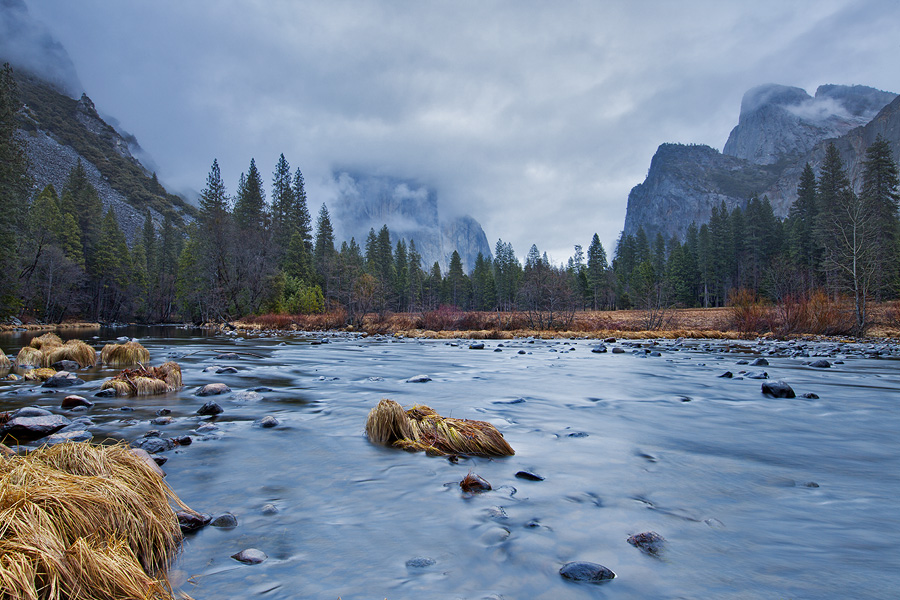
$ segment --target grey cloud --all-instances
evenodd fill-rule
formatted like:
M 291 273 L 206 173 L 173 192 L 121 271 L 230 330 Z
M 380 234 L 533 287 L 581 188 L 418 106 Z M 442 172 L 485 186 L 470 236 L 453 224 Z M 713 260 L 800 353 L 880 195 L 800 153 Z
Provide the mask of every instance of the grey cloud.
M 900 78 L 895 27 L 900 10 L 891 0 L 730 3 L 708 0 L 632 3 L 503 1 L 440 3 L 251 1 L 247 0 L 135 3 L 106 0 L 47 0 L 29 5 L 72 54 L 90 94 L 101 109 L 116 115 L 158 162 L 160 178 L 176 187 L 201 187 L 213 157 L 217 157 L 232 190 L 252 155 L 264 173 L 271 171 L 281 151 L 304 172 L 313 208 L 336 197 L 333 173 L 339 169 L 419 181 L 438 192 L 442 212 L 469 213 L 481 222 L 490 240 L 510 240 L 521 256 L 533 242 L 560 262 L 570 256 L 574 242 L 587 245 L 596 230 L 609 252 L 622 226 L 628 190 L 642 181 L 656 147 L 663 142 L 705 143 L 720 148 L 737 121 L 744 91 L 770 81 L 812 89 L 822 83 L 860 83 L 889 90 Z

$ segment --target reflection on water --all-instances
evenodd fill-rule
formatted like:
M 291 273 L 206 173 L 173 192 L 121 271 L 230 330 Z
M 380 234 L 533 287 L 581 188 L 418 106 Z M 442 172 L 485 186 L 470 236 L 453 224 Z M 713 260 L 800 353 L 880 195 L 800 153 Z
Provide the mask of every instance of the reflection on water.
M 898 362 L 847 355 L 845 363 L 823 371 L 803 366 L 801 358 L 769 357 L 768 377 L 787 381 L 799 393 L 814 392 L 820 399 L 768 399 L 760 393 L 760 380 L 719 378 L 720 373 L 752 368 L 735 364 L 757 348 L 667 342 L 653 348 L 662 355 L 591 353 L 590 341 L 489 341 L 483 351 L 441 341 L 335 338 L 322 345 L 300 337 L 212 338 L 198 331 L 160 328 L 151 330 L 103 330 L 84 336 L 97 347 L 122 335 L 139 335 L 156 363 L 172 358 L 181 364 L 186 386 L 178 393 L 142 400 L 98 399 L 88 414 L 95 423 L 94 437 L 134 439 L 155 428 L 167 436 L 194 435 L 195 443 L 167 454 L 168 482 L 188 505 L 208 513 L 234 512 L 240 525 L 230 530 L 207 528 L 189 537 L 174 569 L 185 581 L 182 588 L 197 599 L 261 596 L 267 598 L 473 598 L 892 598 L 900 582 L 900 525 L 896 516 L 900 467 Z M 425 403 L 447 416 L 494 422 L 518 453 L 511 458 L 448 460 L 372 446 L 363 435 L 367 412 L 384 396 L 404 404 Z M 236 394 L 217 397 L 225 412 L 211 419 L 194 414 L 205 399 L 193 395 L 200 386 L 220 380 L 237 391 L 267 386 L 260 399 L 243 400 Z M 560 566 L 572 560 L 596 561 L 616 571 L 618 578 L 600 586 L 568 583 L 557 574 Z M 3 410 L 36 404 L 56 411 L 62 396 L 23 384 L 3 384 L 0 395 Z M 668 540 L 659 558 L 643 554 L 624 540 L 642 531 L 656 531 Z M 490 481 L 495 490 L 465 498 L 456 484 L 471 471 Z M 261 565 L 243 566 L 228 557 L 244 548 L 259 548 L 270 557 Z M 93 390 L 115 371 L 97 368 L 80 375 Z M 254 420 L 273 414 L 282 424 L 272 430 L 253 427 Z M 5 336 L 0 346 L 13 355 L 27 339 Z M 170 408 L 173 424 L 150 424 L 159 409 Z M 237 367 L 237 374 L 203 372 L 210 365 Z M 544 482 L 514 477 L 520 469 L 539 474 Z M 414 384 L 405 380 L 426 373 L 433 381 Z M 218 429 L 197 435 L 196 428 L 210 422 Z M 239 359 L 217 360 L 220 352 L 237 352 Z

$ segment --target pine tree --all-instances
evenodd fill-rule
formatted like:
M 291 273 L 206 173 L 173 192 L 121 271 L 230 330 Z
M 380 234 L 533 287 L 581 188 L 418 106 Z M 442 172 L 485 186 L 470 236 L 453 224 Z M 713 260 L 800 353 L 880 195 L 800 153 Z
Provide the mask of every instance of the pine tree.
M 295 225 L 293 215 L 295 205 L 294 192 L 292 183 L 290 167 L 283 153 L 279 157 L 273 174 L 272 191 L 272 220 L 273 240 L 277 248 L 283 251 L 287 248 L 290 238 L 294 231 Z
M 591 292 L 593 309 L 598 311 L 603 303 L 603 299 L 608 287 L 608 271 L 609 267 L 606 253 L 604 249 L 597 233 L 595 233 L 588 248 L 586 273 L 587 275 L 587 282 Z
M 7 62 L 0 71 L 0 203 L 4 210 L 3 218 L 0 218 L 0 315 L 12 314 L 15 310 L 18 287 L 17 276 L 19 258 L 16 251 L 17 241 L 17 232 L 21 230 L 24 219 L 24 209 L 30 183 L 27 173 L 27 158 L 23 144 L 16 136 L 17 127 L 16 116 L 21 106 L 18 96 L 17 86 L 10 66 Z
M 102 212 L 102 203 L 96 190 L 90 182 L 80 158 L 70 172 L 63 190 L 61 201 L 63 211 L 72 213 L 79 225 L 84 258 L 89 272 L 96 273 L 97 267 L 94 259 L 94 255 L 100 233 L 99 216 Z
M 815 284 L 817 271 L 821 262 L 821 258 L 816 238 L 815 231 L 818 209 L 816 194 L 816 181 L 814 172 L 810 164 L 806 163 L 799 181 L 797 191 L 797 200 L 791 205 L 788 216 L 789 248 L 789 255 L 794 264 L 798 266 L 808 279 L 810 290 Z
M 266 213 L 265 194 L 260 174 L 255 164 L 255 160 L 251 159 L 247 174 L 242 176 L 234 206 L 234 216 L 237 226 L 245 230 L 260 230 L 264 228 Z
M 407 255 L 408 264 L 407 268 L 408 286 L 408 290 L 407 294 L 410 311 L 417 310 L 420 306 L 422 298 L 425 275 L 422 269 L 422 257 L 418 252 L 414 240 L 410 239 Z
M 333 274 L 335 250 L 333 229 L 327 207 L 323 202 L 320 209 L 317 221 L 314 254 L 314 265 L 326 297 L 330 297 L 329 282 Z
M 467 287 L 468 279 L 463 270 L 462 266 L 461 257 L 455 249 L 451 255 L 447 276 L 444 281 L 446 292 L 444 298 L 450 304 L 457 307 L 464 307 L 467 303 Z
M 898 200 L 900 200 L 898 169 L 888 141 L 879 134 L 874 143 L 867 149 L 863 167 L 863 180 L 860 198 L 866 212 L 872 216 L 873 242 L 878 250 L 875 254 L 876 270 L 876 292 L 883 293 L 896 285 L 900 267 L 900 253 L 898 247 L 898 225 Z
M 312 255 L 313 250 L 311 217 L 308 209 L 304 178 L 299 168 L 297 168 L 294 174 L 292 183 L 293 199 L 294 203 L 291 209 L 290 216 L 291 221 L 296 231 L 299 232 L 307 248 L 308 253 Z

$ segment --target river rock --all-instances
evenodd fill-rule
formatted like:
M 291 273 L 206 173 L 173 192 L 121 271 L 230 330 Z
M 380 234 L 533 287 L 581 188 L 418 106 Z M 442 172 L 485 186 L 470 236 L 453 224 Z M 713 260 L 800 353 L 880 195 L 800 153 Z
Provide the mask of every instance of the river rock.
M 215 415 L 220 414 L 225 411 L 214 401 L 207 401 L 200 409 L 196 410 L 198 415 L 207 416 L 211 416 Z
M 83 397 L 76 395 L 69 395 L 64 398 L 61 404 L 61 408 L 66 409 L 72 409 L 78 407 L 91 407 L 95 404 L 93 402 L 89 401 Z
M 42 386 L 46 388 L 61 388 L 74 386 L 84 384 L 85 382 L 74 374 L 67 371 L 60 371 L 45 381 Z
M 278 420 L 274 416 L 268 415 L 256 421 L 254 421 L 253 425 L 258 427 L 265 428 L 274 428 L 280 424 Z
M 60 415 L 49 414 L 38 416 L 14 416 L 0 428 L 0 438 L 9 437 L 19 442 L 33 441 L 52 434 L 71 423 L 69 419 Z
M 407 383 L 424 383 L 433 380 L 427 375 L 422 374 L 411 377 L 407 379 Z
M 486 348 L 484 342 L 474 342 L 469 345 L 469 349 L 477 350 Z
M 142 438 L 133 442 L 132 447 L 143 449 L 150 454 L 156 454 L 174 449 L 176 444 L 172 439 L 155 436 L 151 436 Z
M 408 559 L 405 564 L 407 568 L 425 568 L 436 564 L 436 560 L 432 558 L 428 557 L 413 557 L 415 558 Z
M 225 383 L 212 383 L 205 385 L 196 392 L 196 395 L 201 397 L 206 396 L 219 395 L 231 392 L 231 390 Z
M 140 459 L 158 475 L 161 477 L 165 477 L 165 473 L 147 451 L 141 448 L 133 447 L 129 449 L 131 453 Z
M 591 351 L 593 353 L 606 353 L 607 349 L 605 345 L 599 345 L 594 347 L 593 347 Z
M 655 532 L 651 531 L 633 535 L 626 539 L 628 543 L 636 547 L 647 554 L 656 555 L 662 550 L 665 540 L 662 536 Z
M 93 437 L 92 433 L 84 429 L 76 429 L 74 430 L 60 431 L 41 439 L 42 442 L 51 445 L 68 442 L 85 442 L 90 441 Z
M 801 397 L 807 399 L 819 399 L 819 396 L 814 393 L 808 392 L 803 394 L 802 393 Z
M 769 397 L 776 398 L 795 398 L 795 392 L 789 385 L 782 381 L 768 381 L 763 383 L 761 389 L 763 394 Z
M 729 371 L 726 371 L 717 377 L 721 378 L 733 378 L 733 373 Z
M 239 360 L 240 356 L 236 353 L 223 353 L 216 356 L 214 360 Z
M 264 399 L 263 395 L 257 392 L 248 390 L 240 390 L 232 394 L 231 400 L 238 402 L 252 402 L 259 401 Z
M 754 372 L 749 372 L 745 374 L 745 377 L 749 379 L 768 379 L 768 374 L 764 371 L 758 371 Z
M 9 414 L 11 418 L 20 417 L 28 417 L 49 416 L 53 414 L 48 410 L 38 407 L 31 406 L 21 408 Z
M 490 483 L 476 474 L 470 473 L 459 483 L 462 490 L 467 493 L 479 493 L 492 490 L 492 487 Z
M 821 359 L 810 362 L 808 366 L 816 368 L 830 368 L 831 364 L 828 360 L 824 359 Z
M 764 358 L 760 357 L 761 358 L 756 358 L 756 359 L 749 363 L 749 366 L 769 366 L 769 362 Z
M 175 421 L 172 417 L 168 416 L 160 416 L 151 420 L 151 424 L 158 425 L 166 425 L 170 424 Z
M 544 481 L 544 477 L 534 473 L 528 471 L 519 471 L 514 475 L 518 478 L 526 480 L 535 481 Z
M 258 564 L 264 562 L 268 557 L 263 551 L 253 548 L 249 548 L 230 556 L 234 559 L 245 564 Z
M 210 523 L 210 526 L 221 528 L 232 528 L 237 527 L 238 523 L 236 516 L 229 512 L 226 512 L 212 519 Z
M 616 577 L 615 573 L 606 567 L 596 563 L 578 561 L 566 563 L 559 571 L 560 575 L 565 578 L 573 581 L 598 583 L 612 579 Z
M 108 398 L 115 397 L 116 393 L 115 389 L 111 388 L 107 388 L 98 392 L 94 394 L 94 397 L 101 398 Z
M 182 533 L 187 533 L 201 529 L 210 523 L 211 519 L 211 515 L 192 512 L 194 511 L 179 511 L 175 513 Z
M 614 354 L 620 354 L 625 353 L 625 350 L 623 348 L 619 347 L 614 347 L 611 352 Z
M 80 367 L 78 363 L 74 361 L 70 360 L 61 360 L 49 366 L 54 369 L 58 371 L 73 371 L 79 369 Z

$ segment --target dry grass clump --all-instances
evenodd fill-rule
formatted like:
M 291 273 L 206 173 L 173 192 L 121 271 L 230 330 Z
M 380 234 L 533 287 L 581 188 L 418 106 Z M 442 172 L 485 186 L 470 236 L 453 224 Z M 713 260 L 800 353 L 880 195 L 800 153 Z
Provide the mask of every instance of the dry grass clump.
M 125 369 L 118 375 L 102 383 L 101 389 L 114 389 L 117 396 L 142 396 L 163 394 L 182 386 L 182 378 L 180 366 L 174 362 L 169 361 L 158 367 L 141 367 L 134 369 Z
M 0 522 L 3 526 L 0 541 L 0 598 L 28 600 L 133 600 L 172 599 L 172 591 L 167 574 L 168 567 L 180 544 L 182 534 L 171 503 L 190 511 L 146 462 L 132 454 L 127 445 L 101 446 L 67 442 L 56 446 L 45 446 L 26 455 L 0 459 Z
M 60 346 L 51 348 L 48 353 L 45 349 L 44 366 L 48 366 L 62 360 L 70 360 L 76 362 L 81 368 L 92 366 L 96 364 L 97 354 L 94 348 L 81 340 L 73 339 Z
M 16 358 L 16 362 L 19 367 L 28 366 L 41 367 L 44 363 L 44 353 L 39 349 L 34 348 L 30 346 L 24 346 L 19 352 Z
M 33 338 L 30 343 L 30 347 L 40 350 L 47 350 L 64 345 L 62 340 L 56 333 L 47 333 L 40 336 Z
M 52 377 L 57 373 L 55 369 L 49 368 L 35 368 L 27 371 L 24 375 L 24 379 L 28 381 L 39 381 L 43 382 Z
M 431 455 L 461 454 L 483 456 L 508 456 L 516 454 L 497 429 L 490 422 L 442 417 L 432 409 L 423 405 L 416 405 L 405 411 L 397 402 L 383 398 L 369 413 L 366 424 L 366 432 L 371 442 L 404 449 L 410 451 L 424 451 Z
M 11 362 L 6 354 L 0 348 L 0 369 L 8 368 L 11 367 Z
M 149 351 L 138 342 L 130 341 L 123 344 L 106 344 L 101 351 L 101 361 L 105 364 L 115 367 L 130 367 L 149 363 L 150 359 Z

